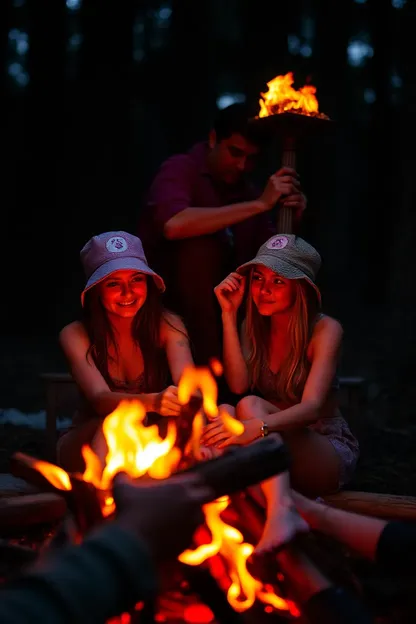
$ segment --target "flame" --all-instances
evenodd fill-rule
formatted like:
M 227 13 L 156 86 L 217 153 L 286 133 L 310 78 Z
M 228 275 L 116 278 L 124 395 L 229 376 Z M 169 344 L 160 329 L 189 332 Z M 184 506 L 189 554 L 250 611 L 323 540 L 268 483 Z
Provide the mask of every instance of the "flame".
M 174 446 L 176 439 L 176 425 L 169 421 L 166 438 L 162 439 L 159 434 L 157 425 L 146 426 L 143 424 L 146 414 L 144 406 L 137 400 L 121 401 L 116 410 L 106 417 L 103 423 L 103 432 L 108 448 L 104 470 L 102 470 L 101 464 L 97 457 L 90 447 L 84 445 L 82 452 L 86 465 L 86 469 L 83 476 L 84 480 L 90 482 L 98 489 L 106 491 L 110 490 L 113 478 L 119 472 L 124 472 L 133 478 L 138 478 L 146 474 L 155 479 L 164 479 L 170 476 L 176 468 L 180 458 L 180 451 Z
M 213 372 L 216 376 L 221 376 L 223 373 L 223 367 L 220 361 L 216 358 L 211 358 L 210 361 L 210 366 Z
M 56 489 L 66 491 L 70 491 L 72 488 L 70 478 L 67 472 L 61 468 L 55 465 L 45 461 L 36 459 L 33 459 L 32 463 L 32 467 L 40 472 Z
M 261 93 L 261 99 L 259 100 L 260 110 L 258 115 L 260 118 L 282 113 L 289 112 L 329 119 L 326 115 L 319 112 L 319 108 L 318 101 L 315 95 L 316 91 L 316 87 L 312 85 L 306 85 L 297 90 L 293 88 L 294 79 L 292 71 L 284 75 L 277 76 L 267 84 L 269 90 L 265 93 Z
M 239 612 L 245 611 L 253 605 L 256 599 L 260 599 L 264 604 L 271 605 L 276 609 L 290 611 L 293 616 L 296 612 L 296 607 L 290 602 L 286 601 L 267 588 L 259 581 L 253 578 L 247 570 L 246 563 L 254 548 L 251 544 L 245 543 L 241 532 L 223 521 L 220 514 L 229 506 L 230 498 L 226 496 L 204 506 L 205 522 L 211 533 L 212 538 L 210 543 L 202 544 L 194 550 L 187 550 L 178 557 L 180 562 L 190 565 L 198 565 L 219 554 L 228 564 L 228 574 L 231 581 L 227 593 L 227 598 L 232 607 Z M 244 431 L 244 424 L 232 417 L 224 408 L 217 407 L 217 385 L 209 368 L 186 368 L 182 376 L 178 388 L 178 397 L 181 404 L 186 404 L 195 392 L 201 391 L 203 399 L 203 409 L 209 419 L 221 418 L 225 427 L 235 435 L 241 435 Z M 203 415 L 200 410 L 195 417 L 192 430 L 191 444 L 194 456 L 198 456 L 198 449 L 202 431 Z M 210 364 L 215 374 L 222 374 L 222 365 L 214 359 Z
M 293 604 L 276 595 L 273 591 L 251 576 L 246 567 L 247 560 L 255 549 L 252 545 L 244 542 L 243 536 L 240 531 L 224 522 L 220 515 L 229 505 L 230 499 L 226 496 L 204 506 L 205 519 L 212 536 L 212 541 L 207 544 L 202 544 L 194 550 L 187 550 L 179 556 L 179 561 L 186 564 L 195 566 L 218 554 L 224 558 L 228 565 L 228 571 L 231 581 L 227 593 L 227 598 L 232 607 L 238 612 L 242 612 L 252 607 L 256 599 L 260 599 L 263 603 L 273 606 L 275 609 L 289 611 L 294 615 L 295 609 Z
M 89 446 L 84 446 L 82 452 L 86 465 L 83 479 L 93 485 L 100 493 L 103 515 L 108 516 L 115 508 L 111 490 L 114 477 L 120 470 L 135 478 L 147 475 L 155 479 L 166 479 L 177 469 L 181 453 L 175 446 L 177 430 L 174 421 L 169 421 L 166 438 L 161 438 L 156 425 L 144 426 L 144 420 L 146 415 L 144 406 L 138 400 L 122 401 L 103 423 L 103 433 L 108 449 L 104 465 Z M 220 515 L 228 506 L 230 501 L 227 496 L 204 506 L 205 521 L 211 535 L 210 543 L 200 545 L 194 550 L 187 550 L 178 557 L 181 562 L 190 565 L 199 565 L 208 559 L 214 577 L 219 575 L 217 554 L 226 564 L 228 584 L 227 597 L 232 607 L 239 612 L 247 611 L 257 599 L 274 609 L 289 611 L 293 615 L 298 614 L 293 604 L 274 593 L 272 589 L 251 576 L 247 569 L 247 560 L 254 548 L 251 544 L 244 542 L 241 532 L 223 520 Z M 178 387 L 178 396 L 180 403 L 185 405 L 199 391 L 202 395 L 202 407 L 194 418 L 190 443 L 194 456 L 198 456 L 201 435 L 206 416 L 211 419 L 221 418 L 225 426 L 236 436 L 244 432 L 244 426 L 217 404 L 217 385 L 210 368 L 189 368 L 184 371 Z M 35 467 L 59 489 L 71 489 L 70 477 L 63 469 L 36 459 Z M 211 364 L 212 369 L 221 375 L 221 365 Z M 126 618 L 117 621 L 125 622 L 130 621 Z
M 181 377 L 178 387 L 178 400 L 182 405 L 186 405 L 190 400 L 192 395 L 201 391 L 203 402 L 203 411 L 210 420 L 216 418 L 218 415 L 217 398 L 218 394 L 217 385 L 213 376 L 209 368 L 205 367 L 186 367 Z
M 193 394 L 200 391 L 202 393 L 203 403 L 202 407 L 203 411 L 209 420 L 213 420 L 219 416 L 222 420 L 225 427 L 234 435 L 241 435 L 244 431 L 244 427 L 242 423 L 234 418 L 223 408 L 218 408 L 217 403 L 218 389 L 214 378 L 209 368 L 203 367 L 186 367 L 180 380 L 178 388 L 178 397 L 179 401 L 182 405 L 186 405 Z M 216 375 L 221 375 L 223 370 L 222 365 L 219 361 L 213 358 L 210 362 L 212 369 Z M 203 415 L 199 411 L 196 418 L 203 420 Z M 193 430 L 194 441 L 194 445 L 198 443 L 195 437 L 195 427 Z M 202 425 L 198 426 L 198 430 L 202 435 Z

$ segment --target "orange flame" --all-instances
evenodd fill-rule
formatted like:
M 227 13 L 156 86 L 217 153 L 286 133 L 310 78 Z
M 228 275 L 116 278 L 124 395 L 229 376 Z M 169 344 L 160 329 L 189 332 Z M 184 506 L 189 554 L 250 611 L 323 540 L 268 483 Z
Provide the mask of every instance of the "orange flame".
M 133 478 L 137 478 L 146 474 L 155 479 L 164 479 L 170 476 L 177 466 L 180 458 L 180 451 L 174 446 L 176 439 L 176 426 L 173 422 L 169 422 L 166 438 L 162 439 L 159 434 L 157 425 L 145 426 L 143 422 L 146 414 L 143 404 L 136 400 L 130 401 L 121 401 L 116 410 L 106 417 L 103 423 L 103 432 L 108 448 L 104 471 L 97 457 L 90 447 L 84 445 L 82 452 L 86 466 L 83 478 L 94 485 L 97 489 L 109 491 L 114 477 L 120 470 Z
M 176 425 L 173 421 L 169 422 L 166 438 L 160 438 L 157 425 L 145 426 L 144 421 L 146 415 L 144 406 L 136 400 L 120 402 L 117 408 L 103 421 L 103 432 L 108 448 L 104 467 L 90 446 L 83 446 L 82 453 L 87 466 L 82 478 L 93 485 L 101 492 L 103 514 L 107 516 L 115 509 L 111 491 L 113 477 L 121 470 L 136 479 L 146 474 L 155 479 L 167 479 L 176 469 L 180 459 L 180 450 L 174 446 L 177 432 Z M 294 615 L 296 611 L 292 604 L 275 594 L 272 589 L 252 577 L 247 569 L 246 563 L 253 550 L 253 545 L 244 542 L 241 532 L 223 520 L 220 515 L 230 504 L 227 496 L 204 506 L 205 519 L 212 536 L 210 543 L 200 545 L 194 550 L 188 550 L 181 554 L 178 560 L 189 565 L 198 565 L 218 554 L 226 562 L 230 583 L 227 593 L 228 601 L 236 611 L 241 612 L 250 608 L 257 599 L 275 609 L 289 611 Z M 194 393 L 202 392 L 203 406 L 194 419 L 190 444 L 196 457 L 198 452 L 205 415 L 212 419 L 221 418 L 225 426 L 236 436 L 244 432 L 244 426 L 217 404 L 217 386 L 210 368 L 186 368 L 178 385 L 178 397 L 181 404 L 186 404 Z M 59 489 L 71 489 L 70 477 L 65 471 L 51 464 L 37 460 L 35 467 Z M 215 577 L 214 560 L 210 564 Z M 216 370 L 220 373 L 220 366 L 215 365 Z
M 61 468 L 55 465 L 45 461 L 36 459 L 33 459 L 32 463 L 32 467 L 40 472 L 56 489 L 64 491 L 70 491 L 72 488 L 70 478 L 67 472 Z
M 245 611 L 251 607 L 257 598 L 266 604 L 270 605 L 279 610 L 288 610 L 293 614 L 295 613 L 294 606 L 289 602 L 278 596 L 267 588 L 259 581 L 253 578 L 247 570 L 246 563 L 254 549 L 253 545 L 244 542 L 241 532 L 223 521 L 220 515 L 229 505 L 229 498 L 226 496 L 204 506 L 206 523 L 212 534 L 212 541 L 208 544 L 203 544 L 194 550 L 187 550 L 178 557 L 180 562 L 190 565 L 199 565 L 208 559 L 218 554 L 224 558 L 228 565 L 228 571 L 231 581 L 227 594 L 227 598 L 232 607 L 239 612 Z
M 289 112 L 328 119 L 326 115 L 319 112 L 319 108 L 318 101 L 316 97 L 316 87 L 312 85 L 306 85 L 297 90 L 293 88 L 294 79 L 292 71 L 284 75 L 277 76 L 267 84 L 269 90 L 265 93 L 261 93 L 261 99 L 259 100 L 260 110 L 258 115 L 260 118 L 282 113 Z
M 201 391 L 203 399 L 203 411 L 210 421 L 218 417 L 222 419 L 224 426 L 234 435 L 241 435 L 244 431 L 244 427 L 242 423 L 230 416 L 226 410 L 222 408 L 218 408 L 217 401 L 218 391 L 216 382 L 209 368 L 203 367 L 197 368 L 191 367 L 187 367 L 184 371 L 179 383 L 178 390 L 178 397 L 179 401 L 182 405 L 186 405 L 189 401 L 193 393 Z M 210 364 L 215 374 L 222 375 L 222 365 L 218 360 L 212 359 Z M 198 423 L 203 421 L 203 416 L 199 411 L 197 417 L 201 419 Z M 202 435 L 202 425 L 198 425 L 198 430 Z M 195 434 L 195 420 L 193 433 Z M 197 443 L 194 437 L 194 445 Z

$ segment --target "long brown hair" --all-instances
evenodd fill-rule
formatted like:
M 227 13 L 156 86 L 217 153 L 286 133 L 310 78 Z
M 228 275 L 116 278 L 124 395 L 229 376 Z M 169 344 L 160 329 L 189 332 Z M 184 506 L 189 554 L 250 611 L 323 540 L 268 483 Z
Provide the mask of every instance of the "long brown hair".
M 276 377 L 276 393 L 283 402 L 300 402 L 310 367 L 307 357 L 307 348 L 319 308 L 318 298 L 314 289 L 305 279 L 294 280 L 295 296 L 288 328 L 290 347 L 279 369 L 279 373 Z M 252 270 L 249 278 L 246 314 L 244 325 L 245 342 L 249 346 L 248 363 L 252 390 L 259 384 L 264 366 L 267 366 L 269 359 L 271 318 L 260 315 L 251 295 Z
M 143 355 L 144 369 L 144 392 L 159 392 L 167 385 L 169 377 L 169 369 L 165 352 L 161 344 L 161 324 L 164 319 L 170 324 L 168 313 L 163 307 L 160 294 L 152 278 L 147 276 L 147 295 L 146 300 L 135 316 L 132 325 L 132 339 L 139 347 Z M 118 354 L 118 347 L 116 337 L 100 297 L 98 288 L 93 286 L 85 295 L 83 321 L 90 339 L 91 344 L 86 357 L 92 357 L 95 364 L 107 382 L 111 382 L 108 366 L 110 358 L 109 347 L 113 347 L 114 351 Z

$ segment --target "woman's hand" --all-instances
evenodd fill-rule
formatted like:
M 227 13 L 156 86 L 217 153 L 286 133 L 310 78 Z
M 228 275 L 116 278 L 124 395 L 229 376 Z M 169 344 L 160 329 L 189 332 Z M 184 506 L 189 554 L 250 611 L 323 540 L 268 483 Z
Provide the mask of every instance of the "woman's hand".
M 179 403 L 178 396 L 178 387 L 171 385 L 164 390 L 156 394 L 155 401 L 155 411 L 161 415 L 167 417 L 176 417 L 180 415 L 183 406 Z
M 261 427 L 263 423 L 260 419 L 254 418 L 248 419 L 243 421 L 244 431 L 241 435 L 234 435 L 227 430 L 221 418 L 219 417 L 204 428 L 201 439 L 201 443 L 207 446 L 214 446 L 220 449 L 222 449 L 232 445 L 246 445 L 261 437 Z
M 241 304 L 244 296 L 245 289 L 246 277 L 234 272 L 233 272 L 224 279 L 219 285 L 215 287 L 214 292 L 223 312 L 229 312 L 236 313 Z

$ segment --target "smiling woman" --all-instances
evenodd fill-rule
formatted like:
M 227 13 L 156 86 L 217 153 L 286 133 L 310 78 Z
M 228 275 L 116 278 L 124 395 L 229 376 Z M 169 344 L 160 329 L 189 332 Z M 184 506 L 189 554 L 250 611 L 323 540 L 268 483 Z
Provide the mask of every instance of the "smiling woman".
M 348 482 L 354 471 L 359 452 L 358 444 L 338 408 L 337 366 L 342 340 L 342 328 L 338 321 L 321 313 L 321 295 L 315 282 L 321 263 L 320 254 L 302 238 L 289 234 L 273 236 L 261 246 L 255 258 L 240 266 L 214 289 L 222 311 L 224 372 L 230 388 L 236 394 L 245 395 L 235 407 L 222 406 L 231 414 L 244 422 L 244 432 L 238 436 L 230 434 L 219 420 L 206 426 L 202 438 L 203 443 L 217 452 L 233 444 L 249 444 L 257 438 L 274 433 L 282 436 L 291 451 L 291 466 L 290 475 L 293 486 L 310 496 L 321 496 L 335 491 Z M 290 493 L 289 474 L 284 474 L 261 485 L 266 500 L 267 518 L 263 535 L 257 547 L 257 552 L 269 551 L 291 539 L 297 531 L 304 531 L 307 527 L 296 515 Z M 246 297 L 246 315 L 239 335 L 237 323 L 237 312 Z
M 193 363 L 186 330 L 180 318 L 167 311 L 162 305 L 161 294 L 165 289 L 164 280 L 148 266 L 140 239 L 125 232 L 109 232 L 93 237 L 82 249 L 81 258 L 87 278 L 87 283 L 81 297 L 83 308 L 83 320 L 66 326 L 60 333 L 60 342 L 78 387 L 85 400 L 85 404 L 74 417 L 73 427 L 58 442 L 58 460 L 67 471 L 82 471 L 84 467 L 81 451 L 83 444 L 92 444 L 99 453 L 100 427 L 103 418 L 114 410 L 121 400 L 136 398 L 142 402 L 147 412 L 169 417 L 179 416 L 181 408 L 178 399 L 176 386 L 185 367 Z

